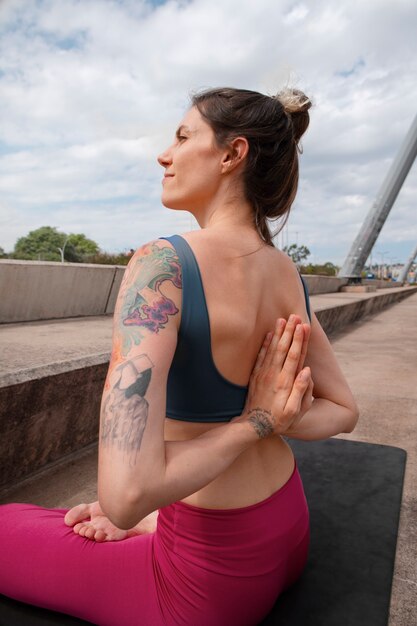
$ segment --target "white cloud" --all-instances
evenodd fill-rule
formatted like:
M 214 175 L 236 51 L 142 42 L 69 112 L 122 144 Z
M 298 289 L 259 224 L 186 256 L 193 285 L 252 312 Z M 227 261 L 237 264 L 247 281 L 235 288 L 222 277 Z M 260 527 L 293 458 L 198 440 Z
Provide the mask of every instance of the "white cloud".
M 417 6 L 410 0 L 371 0 L 367 3 L 321 0 L 311 3 L 265 0 L 243 4 L 240 0 L 178 2 L 173 0 L 154 8 L 150 2 L 134 0 L 6 0 L 0 3 L 0 187 L 2 195 L 0 210 L 0 246 L 10 250 L 18 237 L 45 223 L 89 235 L 108 251 L 133 247 L 150 238 L 190 229 L 196 223 L 188 216 L 163 209 L 159 200 L 161 172 L 155 157 L 167 145 L 188 103 L 188 93 L 203 86 L 230 85 L 274 93 L 287 82 L 295 83 L 314 99 L 310 128 L 304 140 L 300 188 L 287 233 L 308 245 L 318 259 L 342 262 L 413 119 L 416 109 L 416 39 Z M 417 239 L 413 205 L 417 189 L 416 167 L 411 171 L 379 239 L 386 250 L 403 245 L 406 258 L 411 241 Z
M 305 4 L 300 3 L 294 6 L 284 15 L 283 19 L 283 23 L 289 25 L 297 23 L 301 21 L 308 15 L 309 11 Z

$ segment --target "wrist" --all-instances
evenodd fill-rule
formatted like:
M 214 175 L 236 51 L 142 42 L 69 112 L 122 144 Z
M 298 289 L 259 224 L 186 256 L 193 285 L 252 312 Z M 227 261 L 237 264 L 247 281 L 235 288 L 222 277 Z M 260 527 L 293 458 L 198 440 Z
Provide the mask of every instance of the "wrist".
M 258 436 L 259 439 L 264 439 L 274 434 L 275 419 L 271 411 L 264 409 L 260 407 L 254 407 L 247 411 L 248 421 L 251 425 Z
M 238 417 L 233 419 L 231 425 L 241 428 L 240 429 L 242 439 L 250 445 L 250 444 L 265 438 L 269 437 L 274 434 L 273 424 L 274 418 L 270 412 L 259 408 L 255 408 L 247 411 Z

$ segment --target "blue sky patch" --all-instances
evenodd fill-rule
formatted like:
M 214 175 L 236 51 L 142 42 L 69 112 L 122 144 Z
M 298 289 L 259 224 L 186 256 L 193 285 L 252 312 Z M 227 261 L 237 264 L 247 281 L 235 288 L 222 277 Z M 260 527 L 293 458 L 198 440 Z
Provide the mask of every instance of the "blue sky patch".
M 344 78 L 347 78 L 355 74 L 362 68 L 366 65 L 364 60 L 360 57 L 353 65 L 350 69 L 337 71 L 335 73 L 336 76 L 340 76 Z

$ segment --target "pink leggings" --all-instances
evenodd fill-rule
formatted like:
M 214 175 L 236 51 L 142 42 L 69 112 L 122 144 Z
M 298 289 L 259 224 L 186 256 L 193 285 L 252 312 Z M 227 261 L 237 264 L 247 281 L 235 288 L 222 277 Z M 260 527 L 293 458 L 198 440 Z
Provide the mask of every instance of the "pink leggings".
M 178 502 L 160 509 L 156 531 L 151 534 L 133 537 L 122 541 L 97 543 L 76 535 L 64 523 L 65 510 L 44 508 L 23 504 L 8 504 L 0 507 L 0 593 L 22 601 L 73 615 L 103 626 L 190 626 L 194 625 L 205 626 L 255 626 L 270 612 L 279 594 L 299 577 L 306 563 L 309 543 L 309 514 L 300 476 L 295 465 L 293 474 L 285 485 L 265 500 L 247 507 L 231 509 L 205 509 Z

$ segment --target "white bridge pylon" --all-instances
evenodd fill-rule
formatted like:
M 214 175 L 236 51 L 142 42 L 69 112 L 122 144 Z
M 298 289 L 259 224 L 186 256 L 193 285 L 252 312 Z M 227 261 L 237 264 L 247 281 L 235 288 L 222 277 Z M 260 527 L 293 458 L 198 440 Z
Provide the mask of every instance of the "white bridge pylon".
M 413 163 L 417 154 L 417 116 L 416 116 L 397 155 L 388 172 L 373 205 L 368 213 L 344 263 L 338 274 L 339 277 L 344 277 L 360 280 L 361 272 L 374 245 Z

